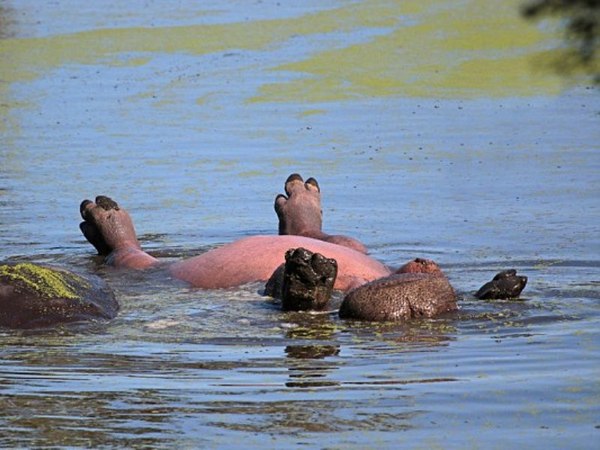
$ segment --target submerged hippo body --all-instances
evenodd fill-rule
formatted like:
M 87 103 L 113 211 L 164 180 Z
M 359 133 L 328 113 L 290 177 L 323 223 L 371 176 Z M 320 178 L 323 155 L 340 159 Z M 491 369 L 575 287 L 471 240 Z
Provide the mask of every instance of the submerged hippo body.
M 100 278 L 93 276 L 84 277 L 69 271 L 27 263 L 20 264 L 0 264 L 0 326 L 12 328 L 30 328 L 51 326 L 62 323 L 82 321 L 94 319 L 113 319 L 117 314 L 119 306 L 112 292 Z
M 389 275 L 391 271 L 385 265 L 366 255 L 350 248 L 303 236 L 254 236 L 238 240 L 192 258 L 175 263 L 169 269 L 172 275 L 198 287 L 214 289 L 232 287 L 255 281 L 267 281 L 278 267 L 284 263 L 286 253 L 289 249 L 302 247 L 331 259 L 336 259 L 338 269 L 334 289 L 345 291 L 370 281 Z

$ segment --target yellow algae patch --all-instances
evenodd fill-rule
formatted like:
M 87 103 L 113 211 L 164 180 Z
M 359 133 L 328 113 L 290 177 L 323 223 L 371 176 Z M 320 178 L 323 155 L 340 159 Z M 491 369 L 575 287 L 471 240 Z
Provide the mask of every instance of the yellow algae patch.
M 305 117 L 325 114 L 327 111 L 323 109 L 307 109 L 298 113 L 298 117 Z
M 291 37 L 340 31 L 348 31 L 360 26 L 378 27 L 391 25 L 396 21 L 387 14 L 365 14 L 361 5 L 352 4 L 348 6 L 285 19 L 262 20 L 222 24 L 158 27 L 107 28 L 39 38 L 0 39 L 0 60 L 2 64 L 2 79 L 6 82 L 22 81 L 37 77 L 39 71 L 53 69 L 69 63 L 93 64 L 98 63 L 138 66 L 148 62 L 148 53 L 175 53 L 204 54 L 235 49 L 258 50 L 270 45 L 277 45 Z M 127 53 L 138 53 L 139 57 L 123 58 Z
M 289 81 L 263 84 L 249 102 L 289 101 L 314 102 L 362 97 L 412 96 L 457 97 L 531 95 L 555 93 L 562 87 L 560 79 L 549 72 L 534 71 L 534 54 L 546 51 L 550 36 L 519 16 L 520 0 L 491 1 L 487 0 L 364 0 L 346 4 L 337 8 L 319 11 L 289 18 L 220 24 L 158 27 L 107 28 L 39 38 L 0 39 L 0 60 L 3 82 L 8 83 L 32 79 L 48 71 L 73 63 L 136 67 L 151 61 L 154 55 L 164 53 L 184 53 L 196 55 L 244 50 L 269 52 L 293 43 L 298 36 L 310 37 L 311 43 L 327 42 L 309 57 L 291 50 L 271 69 L 280 72 L 292 72 L 295 76 Z M 156 90 L 172 87 L 168 80 L 160 80 Z M 365 42 L 356 43 L 356 37 L 374 35 Z M 203 104 L 207 98 L 199 98 L 198 104 Z
M 77 289 L 90 287 L 89 283 L 79 276 L 63 271 L 52 269 L 29 263 L 23 263 L 14 265 L 0 265 L 0 278 L 5 278 L 16 284 L 16 287 L 35 293 L 41 297 L 49 299 L 54 298 L 63 298 L 76 300 L 82 298 Z
M 379 9 L 389 11 L 390 4 L 396 5 L 395 17 L 399 17 L 397 25 L 387 33 L 373 38 L 368 42 L 320 52 L 304 60 L 280 65 L 274 70 L 304 73 L 306 78 L 264 85 L 252 102 L 269 101 L 301 101 L 310 102 L 340 100 L 361 96 L 379 97 L 392 95 L 440 97 L 514 96 L 558 93 L 562 86 L 561 80 L 553 74 L 535 69 L 536 55 L 545 49 L 552 38 L 519 17 L 519 1 L 491 2 L 484 0 L 445 1 L 425 0 L 421 2 L 421 12 L 405 15 L 403 2 L 387 2 L 375 0 L 368 2 L 373 15 Z

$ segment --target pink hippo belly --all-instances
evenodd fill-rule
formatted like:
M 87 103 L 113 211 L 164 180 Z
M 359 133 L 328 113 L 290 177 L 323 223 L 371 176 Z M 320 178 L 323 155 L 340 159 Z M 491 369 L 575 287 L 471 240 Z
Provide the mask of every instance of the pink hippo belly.
M 303 247 L 313 252 L 317 252 L 329 258 L 334 258 L 338 264 L 338 274 L 334 288 L 345 291 L 364 283 L 389 275 L 390 271 L 385 265 L 366 255 L 346 247 L 306 237 L 286 235 L 276 235 L 272 236 L 256 236 L 245 238 L 212 250 L 195 257 L 174 264 L 169 268 L 172 275 L 197 287 L 210 289 L 234 287 L 251 282 L 268 280 L 276 268 L 285 262 L 285 252 L 291 248 Z

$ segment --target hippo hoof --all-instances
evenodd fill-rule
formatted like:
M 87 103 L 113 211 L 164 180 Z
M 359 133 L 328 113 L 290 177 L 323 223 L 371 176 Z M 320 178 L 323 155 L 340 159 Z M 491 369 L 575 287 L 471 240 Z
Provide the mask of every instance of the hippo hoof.
M 283 271 L 283 280 L 281 286 L 282 309 L 287 311 L 314 310 L 324 309 L 330 299 L 337 274 L 337 262 L 318 253 L 314 253 L 303 248 L 287 250 L 285 257 L 286 262 Z
M 517 276 L 515 268 L 508 270 L 502 271 L 495 275 L 492 281 L 485 283 L 475 294 L 476 297 L 480 299 L 502 299 L 517 298 L 525 287 L 528 280 L 526 276 Z
M 21 264 L 0 264 L 0 326 L 12 328 L 31 328 L 52 326 L 62 323 L 96 319 L 113 319 L 117 314 L 119 306 L 112 292 L 100 278 L 91 276 L 85 278 L 68 271 L 27 263 Z
M 456 294 L 446 277 L 442 275 L 434 275 L 427 273 L 400 273 L 376 280 L 361 286 L 346 295 L 339 310 L 339 316 L 344 319 L 351 319 L 371 321 L 404 321 L 416 318 L 432 318 L 444 313 L 457 310 Z

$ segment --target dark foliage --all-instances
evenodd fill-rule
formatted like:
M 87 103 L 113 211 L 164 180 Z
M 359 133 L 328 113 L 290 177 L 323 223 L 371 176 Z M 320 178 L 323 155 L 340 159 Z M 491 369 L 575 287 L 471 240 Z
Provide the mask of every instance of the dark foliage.
M 593 78 L 595 83 L 600 83 L 600 64 L 598 58 L 600 39 L 600 0 L 531 0 L 524 4 L 521 11 L 525 18 L 536 20 L 549 16 L 559 18 L 565 29 L 565 35 L 569 48 L 555 67 L 561 72 L 568 73 L 581 69 Z

